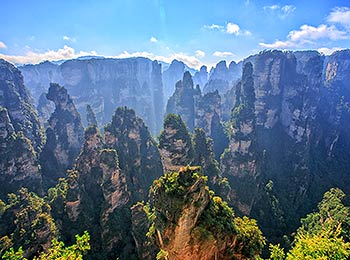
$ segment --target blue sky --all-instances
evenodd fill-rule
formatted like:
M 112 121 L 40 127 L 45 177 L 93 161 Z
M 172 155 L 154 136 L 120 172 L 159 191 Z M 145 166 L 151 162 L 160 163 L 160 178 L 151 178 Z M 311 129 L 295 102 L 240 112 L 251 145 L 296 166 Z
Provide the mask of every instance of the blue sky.
M 190 66 L 198 68 L 202 64 L 212 65 L 221 60 L 238 61 L 261 50 L 273 48 L 293 50 L 306 49 L 317 49 L 327 54 L 337 49 L 350 48 L 350 1 L 326 0 L 292 1 L 218 0 L 213 1 L 203 0 L 87 0 L 83 1 L 73 0 L 48 1 L 0 0 L 1 9 L 0 24 L 0 58 L 4 58 L 14 63 L 37 63 L 44 60 L 53 60 L 68 59 L 86 55 L 102 55 L 108 57 L 120 57 L 143 56 L 168 62 L 175 58 L 182 60 Z

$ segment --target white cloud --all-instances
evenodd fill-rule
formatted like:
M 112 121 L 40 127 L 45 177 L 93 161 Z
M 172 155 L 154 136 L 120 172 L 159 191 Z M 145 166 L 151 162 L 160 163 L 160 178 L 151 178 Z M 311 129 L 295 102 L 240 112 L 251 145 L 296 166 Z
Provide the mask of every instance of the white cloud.
M 233 34 L 237 36 L 240 35 L 250 36 L 251 34 L 251 32 L 247 30 L 241 30 L 241 29 L 238 24 L 233 23 L 229 22 L 228 22 L 226 26 L 226 33 L 231 34 Z
M 7 47 L 4 42 L 0 41 L 0 49 L 6 49 Z
M 63 48 L 56 50 L 50 50 L 46 52 L 41 53 L 30 50 L 24 55 L 6 55 L 0 53 L 0 57 L 10 62 L 17 64 L 34 64 L 39 63 L 46 60 L 52 61 L 59 60 L 65 60 L 77 58 L 83 56 L 98 56 L 99 54 L 95 51 L 85 52 L 87 51 L 82 51 L 76 52 L 74 48 L 65 45 Z M 187 64 L 189 66 L 193 68 L 199 69 L 202 65 L 202 64 L 197 57 L 180 52 L 181 53 L 172 53 L 167 56 L 156 55 L 152 53 L 148 52 L 136 52 L 130 53 L 125 51 L 117 55 L 111 56 L 104 55 L 105 57 L 114 58 L 146 57 L 152 60 L 165 61 L 163 62 L 171 63 L 171 61 L 175 59 L 180 60 Z
M 274 5 L 266 6 L 263 7 L 264 11 L 267 11 L 265 12 L 276 14 L 279 18 L 284 19 L 293 13 L 296 9 L 296 7 L 292 5 L 286 5 L 282 6 L 275 4 Z
M 201 58 L 205 57 L 205 52 L 200 50 L 196 50 L 195 55 L 196 53 L 196 57 Z
M 226 31 L 227 33 L 232 34 L 238 35 L 240 31 L 240 27 L 236 24 L 229 22 L 228 24 L 227 22 Z
M 233 56 L 235 55 L 231 52 L 225 51 L 227 52 L 215 51 L 212 55 L 216 57 L 222 57 L 220 58 Z
M 0 58 L 2 58 L 10 62 L 18 64 L 34 64 L 39 63 L 46 60 L 54 61 L 55 60 L 63 60 L 77 58 L 81 56 L 96 55 L 97 55 L 96 51 L 92 51 L 88 52 L 84 51 L 77 52 L 71 47 L 65 45 L 63 48 L 59 49 L 56 51 L 52 50 L 42 53 L 35 52 L 31 50 L 29 51 L 24 55 L 9 55 L 1 54 L 0 52 Z
M 188 65 L 188 66 L 193 68 L 198 69 L 203 65 L 195 56 L 189 55 L 181 52 L 179 53 L 172 53 L 168 56 L 155 55 L 155 54 L 148 52 L 136 52 L 130 53 L 126 51 L 124 51 L 124 52 L 117 55 L 111 56 L 108 57 L 113 58 L 120 58 L 141 57 L 145 57 L 154 60 L 162 61 L 167 63 L 171 63 L 172 60 L 176 59 L 182 61 Z
M 220 30 L 224 29 L 224 26 L 219 25 L 215 24 L 211 24 L 213 25 L 205 25 L 204 27 L 205 29 L 216 30 Z
M 150 39 L 150 42 L 154 43 L 158 42 L 157 38 L 156 38 L 152 36 Z
M 251 34 L 251 32 L 247 30 L 243 30 L 238 26 L 240 25 L 230 22 L 229 21 L 226 25 L 226 26 L 214 24 L 210 25 L 205 25 L 204 27 L 205 29 L 214 30 L 220 31 L 220 32 L 234 35 L 238 36 L 239 35 L 250 36 Z
M 290 41 L 281 41 L 277 40 L 273 43 L 259 43 L 260 46 L 266 48 L 273 49 L 275 48 L 279 49 L 283 49 L 292 47 L 296 46 L 294 45 L 296 44 Z
M 317 27 L 315 27 L 307 25 L 302 25 L 299 30 L 292 31 L 288 34 L 288 38 L 289 38 L 293 41 L 313 40 L 317 40 L 323 38 L 328 38 L 332 40 L 346 39 L 349 38 L 349 37 L 346 32 L 338 30 L 334 25 L 328 26 L 324 24 L 322 24 Z
M 277 40 L 273 43 L 259 43 L 260 46 L 266 48 L 282 48 L 301 47 L 306 44 L 313 44 L 315 40 L 326 39 L 334 40 L 349 39 L 349 35 L 344 31 L 339 30 L 333 25 L 329 26 L 324 24 L 322 24 L 317 27 L 312 26 L 308 25 L 302 25 L 299 30 L 294 30 L 289 32 L 288 36 L 286 41 Z
M 342 50 L 342 48 L 338 47 L 330 48 L 325 47 L 317 49 L 318 51 L 319 52 L 324 54 L 325 55 L 330 55 L 334 52 L 340 50 Z
M 76 39 L 65 35 L 64 37 L 63 35 L 63 40 L 75 43 L 76 41 Z
M 276 10 L 280 8 L 280 6 L 278 5 L 273 5 L 269 6 L 264 6 L 263 9 L 266 10 Z
M 348 27 L 350 26 L 350 8 L 348 7 L 337 7 L 335 8 L 334 8 L 327 18 L 327 21 L 330 22 L 342 24 L 343 26 Z

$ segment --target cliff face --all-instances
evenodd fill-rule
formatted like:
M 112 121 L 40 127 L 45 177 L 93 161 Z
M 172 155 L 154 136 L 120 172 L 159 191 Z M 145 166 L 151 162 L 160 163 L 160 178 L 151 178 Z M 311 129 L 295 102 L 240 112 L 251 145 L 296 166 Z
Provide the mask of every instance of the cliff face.
M 194 85 L 199 85 L 200 89 L 203 89 L 205 85 L 208 81 L 208 76 L 207 67 L 203 65 L 200 69 L 200 70 L 195 73 L 193 77 Z
M 68 183 L 67 198 L 65 205 L 65 210 L 68 220 L 63 221 L 62 232 L 71 236 L 77 233 L 81 233 L 86 229 L 90 234 L 93 251 L 88 256 L 93 259 L 114 259 L 120 256 L 125 256 L 133 252 L 130 233 L 131 225 L 129 207 L 130 195 L 127 190 L 126 177 L 119 167 L 118 157 L 116 151 L 111 149 L 104 149 L 104 144 L 101 136 L 96 126 L 89 126 L 85 132 L 85 143 L 76 161 L 75 167 L 70 171 L 67 179 Z
M 175 91 L 168 101 L 166 111 L 167 114 L 179 114 L 182 118 L 192 132 L 194 128 L 195 108 L 195 101 L 194 94 L 195 96 L 195 91 L 193 87 L 193 81 L 190 73 L 186 71 L 183 75 L 183 79 L 177 82 L 175 87 L 176 87 Z
M 166 101 L 167 101 L 174 91 L 174 87 L 177 82 L 182 79 L 183 75 L 185 71 L 185 64 L 182 62 L 177 60 L 173 60 L 168 68 L 162 73 L 164 88 L 164 97 Z
M 350 154 L 349 118 L 350 114 L 347 109 L 350 96 L 348 91 L 349 77 L 345 70 L 349 68 L 349 51 L 337 52 L 326 59 L 316 52 L 307 52 L 285 53 L 277 51 L 269 51 L 249 58 L 245 61 L 242 78 L 235 91 L 235 101 L 232 120 L 233 132 L 229 148 L 222 161 L 222 170 L 229 179 L 235 193 L 235 207 L 242 212 L 257 218 L 267 234 L 276 233 L 275 226 L 280 230 L 284 229 L 291 230 L 297 225 L 295 221 L 312 209 L 321 198 L 322 194 L 332 186 L 344 187 L 350 182 L 349 175 L 345 169 L 349 169 L 349 161 L 343 159 Z M 270 223 L 267 219 L 266 215 L 274 216 Z M 287 228 L 283 218 L 290 224 Z
M 125 107 L 123 107 L 116 110 L 111 122 L 105 128 L 105 139 L 107 147 L 116 150 L 119 156 L 120 168 L 125 172 L 129 189 L 132 194 L 132 201 L 134 202 L 146 199 L 148 194 L 148 190 L 153 181 L 154 180 L 163 174 L 162 165 L 159 152 L 156 145 L 142 119 L 136 116 L 134 111 Z
M 163 129 L 159 137 L 159 148 L 163 163 L 164 171 L 176 171 L 180 168 L 188 165 L 192 163 L 194 154 L 193 155 L 193 150 L 191 138 L 189 133 L 184 122 L 179 115 L 169 114 L 165 119 Z
M 223 94 L 229 90 L 232 86 L 234 82 L 240 78 L 242 69 L 242 64 L 241 62 L 237 64 L 233 61 L 230 63 L 228 67 L 227 68 L 226 61 L 220 61 L 212 71 L 210 72 L 208 82 L 204 85 L 203 90 L 204 93 L 213 92 L 217 90 L 221 94 Z
M 240 234 L 240 226 L 234 217 L 233 211 L 218 197 L 213 196 L 205 185 L 205 178 L 201 175 L 199 167 L 188 167 L 180 169 L 180 171 L 166 174 L 158 180 L 154 182 L 150 192 L 151 196 L 152 206 L 149 213 L 151 221 L 150 233 L 160 250 L 157 256 L 161 259 L 209 259 L 231 259 L 235 257 L 242 259 L 247 259 L 251 258 L 260 251 L 261 247 L 264 243 L 261 233 L 257 228 L 256 237 L 250 240 L 251 243 L 257 245 L 255 250 L 252 249 L 248 254 L 248 245 L 242 246 L 242 238 Z
M 39 164 L 30 140 L 24 136 L 22 132 L 16 133 L 6 109 L 0 106 L 0 182 L 3 184 L 0 192 L 0 199 L 5 199 L 8 193 L 15 192 L 21 187 L 28 187 L 30 190 L 42 193 L 41 184 L 41 179 L 42 181 Z
M 163 91 L 162 78 L 160 64 L 145 58 L 130 58 L 128 59 L 105 59 L 73 60 L 67 61 L 58 66 L 47 62 L 36 65 L 28 65 L 20 68 L 24 76 L 25 83 L 33 93 L 36 100 L 38 100 L 40 94 L 47 91 L 50 82 L 54 82 L 65 86 L 75 103 L 79 112 L 85 121 L 85 109 L 87 104 L 91 104 L 92 108 L 96 114 L 97 120 L 101 125 L 106 124 L 110 119 L 116 107 L 123 106 L 127 106 L 134 109 L 138 115 L 142 117 L 150 128 L 153 133 L 159 132 L 162 120 L 163 102 Z
M 46 131 L 47 140 L 40 157 L 44 178 L 48 185 L 53 184 L 58 178 L 66 176 L 66 170 L 72 167 L 83 143 L 84 130 L 82 125 L 80 116 L 74 105 L 72 100 L 68 94 L 66 89 L 56 84 L 52 83 L 48 93 L 46 96 L 49 100 L 53 101 L 56 107 L 54 112 L 49 119 L 49 126 Z
M 216 157 L 219 158 L 224 149 L 227 148 L 228 140 L 223 131 L 223 127 L 221 123 L 221 99 L 218 90 L 202 95 L 200 88 L 198 86 L 194 90 L 192 78 L 189 72 L 186 72 L 183 77 L 183 80 L 176 83 L 176 89 L 175 91 L 168 101 L 166 113 L 169 114 L 179 114 L 191 132 L 195 127 L 204 129 L 206 135 L 212 137 L 214 140 L 214 148 Z
M 16 67 L 2 59 L 0 59 L 0 106 L 6 108 L 13 126 L 16 132 L 22 131 L 25 136 L 31 140 L 33 146 L 38 153 L 40 151 L 43 143 L 38 116 L 37 117 L 37 112 L 31 104 L 30 96 L 23 82 L 23 78 L 21 72 Z

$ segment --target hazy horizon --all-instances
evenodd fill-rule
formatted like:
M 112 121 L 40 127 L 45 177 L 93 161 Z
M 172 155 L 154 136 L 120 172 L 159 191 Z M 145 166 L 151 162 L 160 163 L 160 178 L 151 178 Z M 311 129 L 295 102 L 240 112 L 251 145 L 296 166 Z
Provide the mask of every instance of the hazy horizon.
M 255 1 L 251 0 L 233 1 L 224 0 L 205 3 L 203 1 L 175 2 L 155 0 L 145 1 L 87 1 L 82 4 L 77 2 L 65 1 L 5 2 L 1 3 L 4 11 L 0 19 L 3 28 L 0 32 L 0 58 L 18 64 L 35 64 L 47 60 L 51 61 L 71 59 L 89 55 L 118 58 L 137 57 L 144 57 L 169 63 L 174 59 L 182 61 L 190 67 L 198 69 L 202 65 L 212 66 L 221 60 L 237 62 L 264 49 L 299 50 L 313 49 L 328 55 L 336 50 L 350 48 L 350 7 L 348 1 L 266 1 Z

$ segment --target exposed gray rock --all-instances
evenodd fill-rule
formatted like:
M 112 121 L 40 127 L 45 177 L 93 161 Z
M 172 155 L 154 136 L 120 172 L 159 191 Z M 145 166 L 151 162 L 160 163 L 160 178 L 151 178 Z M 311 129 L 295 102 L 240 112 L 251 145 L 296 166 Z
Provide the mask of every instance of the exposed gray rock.
M 137 201 L 144 200 L 147 198 L 149 188 L 153 181 L 163 174 L 163 169 L 160 155 L 155 142 L 152 138 L 143 120 L 136 116 L 135 112 L 131 109 L 125 107 L 121 107 L 116 110 L 111 123 L 105 126 L 105 138 L 106 146 L 117 151 L 119 158 L 120 167 L 126 176 L 128 187 L 132 197 L 132 203 L 136 203 Z
M 265 51 L 246 59 L 241 82 L 236 85 L 234 93 L 234 105 L 232 121 L 232 134 L 229 149 L 224 155 L 221 164 L 224 176 L 228 177 L 235 193 L 233 201 L 236 209 L 257 218 L 267 236 L 278 236 L 276 230 L 285 230 L 289 232 L 299 224 L 296 220 L 313 209 L 325 191 L 334 186 L 346 188 L 350 181 L 350 162 L 344 158 L 350 158 L 350 116 L 349 103 L 350 99 L 349 82 L 350 51 L 337 52 L 326 58 L 316 52 L 295 52 Z M 246 67 L 250 62 L 253 66 L 251 71 Z
M 30 139 L 36 152 L 40 151 L 43 143 L 43 137 L 41 133 L 40 123 L 35 108 L 31 104 L 31 100 L 28 92 L 23 82 L 23 78 L 21 72 L 13 65 L 0 58 L 0 106 L 6 108 L 12 124 L 16 132 L 22 131 L 25 136 Z
M 54 82 L 65 86 L 75 103 L 78 111 L 82 116 L 85 121 L 86 105 L 90 104 L 96 115 L 98 123 L 103 125 L 110 121 L 110 119 L 115 109 L 120 106 L 127 106 L 133 108 L 139 116 L 143 118 L 154 134 L 159 131 L 162 123 L 163 105 L 164 107 L 162 78 L 160 65 L 155 61 L 144 58 L 112 59 L 105 59 L 93 58 L 95 59 L 74 60 L 70 60 L 58 65 L 47 62 L 36 65 L 27 65 L 20 68 L 24 76 L 25 82 L 28 87 L 33 93 L 36 101 L 42 93 L 47 92 L 50 83 Z
M 84 129 L 82 125 L 80 115 L 76 109 L 66 89 L 57 84 L 51 83 L 50 88 L 47 95 L 47 99 L 53 101 L 55 105 L 55 111 L 51 116 L 49 120 L 49 126 L 46 131 L 46 143 L 41 154 L 40 159 L 42 166 L 44 181 L 49 185 L 53 184 L 60 178 L 66 176 L 66 170 L 72 167 L 75 160 L 82 146 L 84 138 Z
M 0 182 L 2 186 L 0 193 L 0 199 L 6 199 L 8 193 L 13 193 L 22 187 L 26 187 L 33 191 L 40 193 L 42 192 L 41 185 L 41 181 L 42 181 L 39 164 L 33 148 L 29 139 L 24 136 L 22 132 L 16 133 L 12 124 L 10 118 L 6 109 L 0 106 Z

